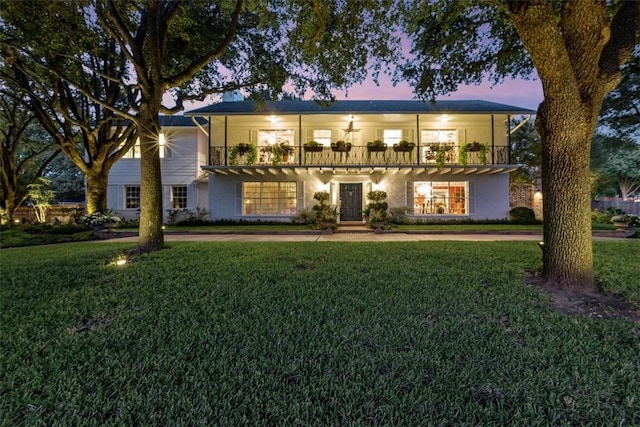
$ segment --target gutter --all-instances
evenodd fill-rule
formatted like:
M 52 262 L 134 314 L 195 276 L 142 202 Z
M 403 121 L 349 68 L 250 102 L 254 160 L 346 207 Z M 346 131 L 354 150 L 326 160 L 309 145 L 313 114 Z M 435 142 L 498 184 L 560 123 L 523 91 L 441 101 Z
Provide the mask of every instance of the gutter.
M 191 116 L 191 119 L 194 124 L 208 137 L 209 137 L 209 133 L 207 131 L 196 119 L 198 116 Z M 208 121 L 209 120 L 205 117 L 203 116 L 199 116 L 201 117 Z

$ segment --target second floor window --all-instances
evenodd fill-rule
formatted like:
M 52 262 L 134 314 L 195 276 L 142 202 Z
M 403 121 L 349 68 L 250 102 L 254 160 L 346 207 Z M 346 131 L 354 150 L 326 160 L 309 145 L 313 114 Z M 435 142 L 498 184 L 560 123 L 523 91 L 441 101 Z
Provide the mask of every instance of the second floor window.
M 384 143 L 385 143 L 390 147 L 394 145 L 392 144 L 397 144 L 402 138 L 402 130 L 398 129 L 384 129 L 383 133 L 383 137 Z
M 159 152 L 160 158 L 170 158 L 170 152 L 166 143 L 165 133 L 159 133 Z M 140 139 L 138 138 L 135 144 L 122 158 L 140 158 L 141 154 Z
M 325 146 L 326 147 L 330 146 L 332 133 L 330 129 L 315 129 L 313 132 L 313 140 Z

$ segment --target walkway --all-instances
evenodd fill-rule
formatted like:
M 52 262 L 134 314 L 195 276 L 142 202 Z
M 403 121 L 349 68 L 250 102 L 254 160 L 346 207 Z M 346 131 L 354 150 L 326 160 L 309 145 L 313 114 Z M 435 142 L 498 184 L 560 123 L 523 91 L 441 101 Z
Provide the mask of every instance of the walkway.
M 376 233 L 363 229 L 342 229 L 335 233 L 329 234 L 320 233 L 316 231 L 302 232 L 204 232 L 165 233 L 164 240 L 168 242 L 188 241 L 193 242 L 227 242 L 231 241 L 244 242 L 388 242 L 443 241 L 531 241 L 538 242 L 542 240 L 542 233 L 532 232 L 418 232 L 414 231 L 402 232 L 397 231 Z M 616 237 L 610 233 L 602 233 L 594 232 L 593 240 L 619 240 L 623 235 Z M 129 236 L 127 237 L 116 237 L 118 242 L 137 242 L 138 236 Z M 111 239 L 101 241 L 113 241 Z

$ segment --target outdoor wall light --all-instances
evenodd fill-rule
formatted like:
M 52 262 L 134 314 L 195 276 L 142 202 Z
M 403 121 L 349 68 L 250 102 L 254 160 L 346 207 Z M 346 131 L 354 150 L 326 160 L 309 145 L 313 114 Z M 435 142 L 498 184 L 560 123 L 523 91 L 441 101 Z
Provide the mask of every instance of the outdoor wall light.
M 444 114 L 440 116 L 440 121 L 441 123 L 445 123 L 449 121 L 450 119 L 449 115 L 445 114 Z
M 279 119 L 277 116 L 273 115 L 272 114 L 269 118 L 269 120 L 270 122 L 275 124 L 276 123 L 280 120 Z

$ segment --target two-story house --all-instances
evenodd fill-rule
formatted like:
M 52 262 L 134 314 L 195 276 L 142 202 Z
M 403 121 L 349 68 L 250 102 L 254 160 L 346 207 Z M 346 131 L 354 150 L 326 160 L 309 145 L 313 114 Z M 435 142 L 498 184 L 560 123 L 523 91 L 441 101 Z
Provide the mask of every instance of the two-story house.
M 206 207 L 210 219 L 278 220 L 285 221 L 302 208 L 310 209 L 316 202 L 312 197 L 316 191 L 329 191 L 333 205 L 338 208 L 341 222 L 361 221 L 367 193 L 372 190 L 385 190 L 389 207 L 406 207 L 414 218 L 465 219 L 505 219 L 509 209 L 509 174 L 518 167 L 510 162 L 509 123 L 512 116 L 536 114 L 532 110 L 483 101 L 439 101 L 435 104 L 421 101 L 339 101 L 323 106 L 313 101 L 281 101 L 259 104 L 249 101 L 220 102 L 188 113 L 171 124 L 168 117 L 163 123 L 163 178 L 165 193 L 165 209 Z M 137 208 L 135 197 L 139 195 L 139 162 L 129 165 L 124 158 L 113 168 L 110 179 L 109 205 L 123 214 Z

